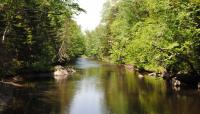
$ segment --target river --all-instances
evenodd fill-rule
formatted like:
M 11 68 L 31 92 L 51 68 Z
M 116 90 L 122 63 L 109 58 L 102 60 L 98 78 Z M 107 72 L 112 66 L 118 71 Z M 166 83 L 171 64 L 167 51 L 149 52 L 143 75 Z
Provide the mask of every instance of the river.
M 65 80 L 59 81 L 52 80 L 44 81 L 36 81 L 28 82 L 29 87 L 23 88 L 16 88 L 4 86 L 1 85 L 0 90 L 0 114 L 199 114 L 200 98 L 200 91 L 188 89 L 184 90 L 176 91 L 172 89 L 166 84 L 164 80 L 160 78 L 156 78 L 147 76 L 143 78 L 138 76 L 136 72 L 130 72 L 122 67 L 115 65 L 91 60 L 84 58 L 79 58 L 74 66 L 78 71 L 72 75 Z

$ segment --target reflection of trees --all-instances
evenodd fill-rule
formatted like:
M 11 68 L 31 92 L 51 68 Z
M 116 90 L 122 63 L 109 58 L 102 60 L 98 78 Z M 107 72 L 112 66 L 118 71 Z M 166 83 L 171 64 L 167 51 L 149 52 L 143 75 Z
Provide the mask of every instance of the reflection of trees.
M 49 82 L 37 82 L 39 83 L 34 83 L 35 87 L 25 88 L 2 87 L 2 85 L 0 89 L 0 99 L 0 103 L 4 102 L 5 105 L 4 105 L 0 111 L 0 113 L 5 113 L 14 114 L 12 113 L 22 114 L 26 113 L 31 114 L 40 114 L 59 113 L 64 113 L 66 110 L 70 102 L 70 100 L 74 93 L 73 92 L 73 84 L 70 82 L 64 83 L 66 82 L 61 83 Z M 7 99 L 6 102 L 2 101 L 3 98 L 4 100 L 6 96 Z M 68 86 L 72 86 L 70 90 Z M 5 91 L 6 88 L 8 92 Z M 7 93 L 5 94 L 2 93 Z
M 176 92 L 172 92 L 170 88 L 167 88 L 166 84 L 161 80 L 156 80 L 156 79 L 151 77 L 147 77 L 146 79 L 145 77 L 145 87 L 143 91 L 144 92 L 140 94 L 140 99 L 141 105 L 145 111 L 146 113 L 153 114 L 159 113 L 170 114 L 174 113 L 175 114 L 198 114 L 199 112 L 198 113 L 200 102 L 199 93 L 191 90 L 192 91 L 182 91 L 178 93 Z M 145 88 L 152 88 L 150 90 Z
M 105 104 L 108 110 L 116 114 L 147 114 L 145 113 L 152 114 L 199 114 L 200 98 L 200 93 L 196 91 L 189 90 L 185 91 L 174 92 L 168 89 L 164 81 L 153 77 L 145 77 L 142 79 L 137 78 L 137 73 L 133 73 L 127 72 L 123 68 L 114 66 L 107 65 L 97 68 L 89 68 L 85 70 L 79 71 L 73 78 L 69 78 L 66 83 L 65 81 L 57 83 L 53 81 L 45 82 L 34 82 L 34 87 L 24 88 L 19 89 L 0 85 L 0 113 L 17 113 L 21 114 L 25 113 L 34 114 L 63 113 L 67 113 L 71 100 L 75 93 L 76 87 L 77 82 L 73 80 L 81 80 L 82 76 L 95 76 L 101 81 L 98 81 L 97 87 L 104 91 L 105 100 Z
M 114 71 L 109 69 L 110 68 L 105 68 L 103 71 L 104 77 L 106 77 L 106 80 L 104 80 L 105 95 L 106 103 L 112 112 L 116 114 L 138 114 L 142 113 L 142 114 L 146 113 L 151 114 L 170 114 L 174 113 L 179 114 L 187 113 L 198 114 L 198 106 L 200 105 L 199 100 L 200 102 L 199 93 L 182 92 L 176 93 L 172 92 L 168 89 L 164 80 L 155 78 L 153 77 L 146 77 L 142 79 L 138 79 L 137 74 L 130 73 L 120 68 L 116 68 Z
M 1 84 L 0 85 L 0 113 L 3 109 L 4 111 L 4 109 L 9 101 L 11 98 L 12 100 L 13 92 L 12 88 L 6 87 L 5 85 Z
M 132 109 L 131 105 L 133 104 L 137 104 L 137 100 L 137 98 L 133 97 L 127 97 L 133 95 L 132 91 L 128 91 L 134 88 L 131 87 L 133 87 L 135 83 L 133 79 L 133 81 L 130 81 L 132 77 L 132 75 L 131 74 L 127 74 L 121 67 L 119 68 L 115 68 L 115 70 L 114 71 L 106 68 L 104 70 L 104 77 L 109 77 L 104 81 L 105 95 L 108 107 L 110 107 L 110 108 L 113 113 L 120 114 L 127 114 L 131 113 L 131 109 Z M 136 102 L 131 104 L 129 101 L 133 101 Z M 134 105 L 137 106 L 139 105 Z
M 149 77 L 145 77 L 143 86 L 140 87 L 139 99 L 141 106 L 145 113 L 152 114 L 156 114 L 163 113 L 170 114 L 169 106 L 166 104 L 165 104 L 167 99 L 166 98 L 166 91 L 165 86 L 166 88 L 164 81 L 160 80 L 156 80 L 155 78 Z

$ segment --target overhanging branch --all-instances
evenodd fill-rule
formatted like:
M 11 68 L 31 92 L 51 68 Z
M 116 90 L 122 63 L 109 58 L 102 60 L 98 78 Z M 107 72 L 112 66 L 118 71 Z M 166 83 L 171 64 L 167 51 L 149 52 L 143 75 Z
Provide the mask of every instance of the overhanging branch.
M 199 76 L 199 74 L 198 74 L 196 69 L 195 68 L 193 64 L 189 59 L 188 57 L 182 54 L 174 52 L 172 52 L 168 49 L 164 48 L 162 48 L 154 44 L 152 45 L 157 49 L 162 52 L 164 52 L 171 55 L 175 55 L 175 57 L 180 58 L 178 59 L 182 60 L 189 65 L 191 69 L 194 74 L 194 75 Z

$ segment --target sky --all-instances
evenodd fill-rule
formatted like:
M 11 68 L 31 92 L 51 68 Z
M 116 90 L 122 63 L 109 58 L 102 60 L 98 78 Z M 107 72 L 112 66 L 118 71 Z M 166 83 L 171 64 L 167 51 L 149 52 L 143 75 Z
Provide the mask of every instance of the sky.
M 105 0 L 78 0 L 80 7 L 86 10 L 86 13 L 81 13 L 80 15 L 76 16 L 75 15 L 75 19 L 79 25 L 80 25 L 82 30 L 84 31 L 88 30 L 90 31 L 95 29 L 99 24 L 101 20 L 101 13 L 103 6 L 103 4 Z

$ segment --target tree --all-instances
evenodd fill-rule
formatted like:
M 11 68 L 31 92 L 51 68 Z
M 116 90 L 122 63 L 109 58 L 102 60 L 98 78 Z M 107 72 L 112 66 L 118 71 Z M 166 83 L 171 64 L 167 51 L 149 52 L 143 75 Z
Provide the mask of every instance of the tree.
M 199 25 L 200 21 L 199 16 L 200 15 L 199 10 L 200 5 L 198 1 L 194 0 L 177 0 L 173 1 L 159 0 L 119 0 L 113 4 L 109 4 L 109 1 L 106 2 L 104 7 L 102 25 L 104 25 L 105 31 L 97 34 L 106 34 L 101 39 L 99 46 L 104 45 L 104 49 L 109 49 L 104 51 L 97 49 L 96 52 L 108 53 L 106 57 L 109 56 L 110 60 L 118 63 L 133 64 L 139 68 L 140 68 L 152 71 L 162 72 L 167 71 L 173 74 L 181 73 L 190 75 L 199 76 L 200 72 L 199 59 L 199 50 L 200 46 L 199 35 Z M 112 44 L 106 45 L 108 41 Z M 91 33 L 97 32 L 97 29 Z M 97 36 L 95 35 L 93 38 Z
M 60 61 L 59 51 L 63 46 L 62 38 L 70 36 L 68 40 L 72 40 L 71 41 L 70 45 L 78 43 L 77 45 L 85 45 L 76 41 L 82 39 L 80 28 L 76 24 L 72 19 L 72 15 L 80 12 L 84 10 L 79 7 L 77 3 L 72 0 L 2 0 L 0 3 L 0 18 L 1 16 L 0 25 L 0 34 L 1 38 L 0 49 L 0 59 L 1 57 L 0 66 L 0 74 L 7 75 L 12 75 L 16 73 L 23 72 L 35 71 L 37 72 L 42 71 L 46 71 L 51 70 L 52 64 L 61 62 Z M 71 56 L 67 60 L 74 58 L 81 54 L 83 50 L 77 50 L 65 49 L 65 55 L 69 55 Z M 66 23 L 69 22 L 67 26 L 63 25 L 63 23 Z M 68 29 L 72 26 L 72 30 Z M 69 45 L 67 48 L 71 48 Z M 77 35 L 74 33 L 77 32 Z M 71 54 L 73 53 L 73 57 Z

